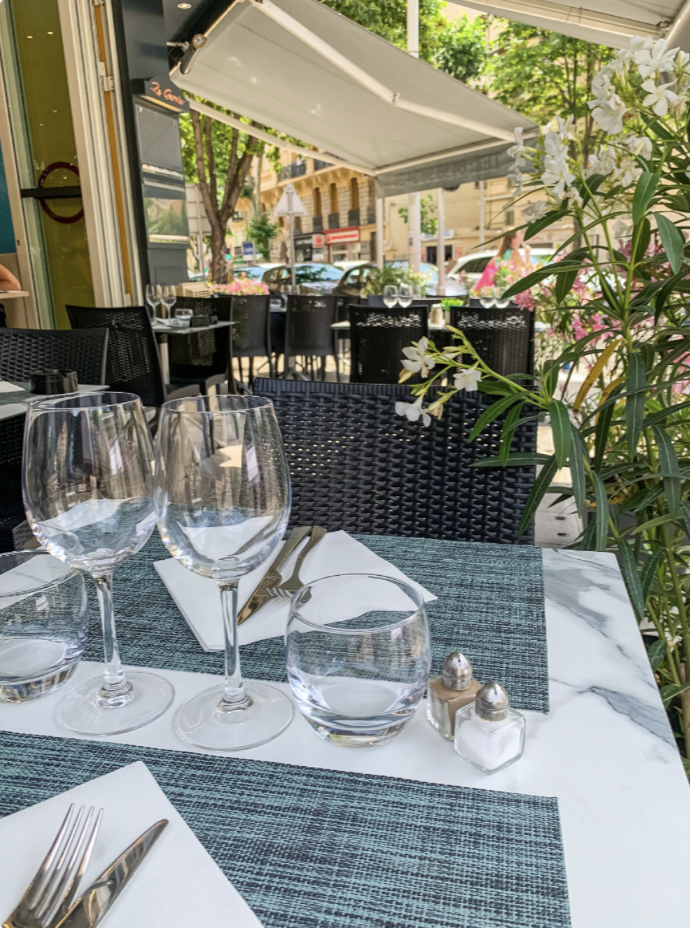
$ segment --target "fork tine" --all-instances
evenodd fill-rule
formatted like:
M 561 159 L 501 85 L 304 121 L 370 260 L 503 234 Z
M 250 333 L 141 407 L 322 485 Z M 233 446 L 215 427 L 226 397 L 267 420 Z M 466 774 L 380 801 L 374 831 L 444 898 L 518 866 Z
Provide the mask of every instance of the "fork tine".
M 90 807 L 80 834 L 76 842 L 62 878 L 54 891 L 52 901 L 44 903 L 42 916 L 45 922 L 52 925 L 56 919 L 56 912 L 66 914 L 79 889 L 79 884 L 89 862 L 97 836 L 103 813 L 102 808 L 96 816 L 95 807 Z
M 36 915 L 40 918 L 54 896 L 55 889 L 62 878 L 70 858 L 83 830 L 83 825 L 85 817 L 85 806 L 81 805 L 60 853 L 53 865 L 47 872 L 44 880 L 41 886 L 34 895 L 31 905 Z
M 52 869 L 53 863 L 62 852 L 64 845 L 68 839 L 74 823 L 74 802 L 69 807 L 64 819 L 46 856 L 36 873 L 28 888 L 24 898 L 27 904 L 31 906 L 38 895 L 42 893 L 46 882 Z

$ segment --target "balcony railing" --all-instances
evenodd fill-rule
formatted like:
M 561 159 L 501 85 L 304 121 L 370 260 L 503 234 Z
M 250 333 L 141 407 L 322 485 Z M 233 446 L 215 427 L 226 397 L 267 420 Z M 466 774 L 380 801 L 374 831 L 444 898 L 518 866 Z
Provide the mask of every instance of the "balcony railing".
M 314 171 L 317 171 L 334 166 L 330 162 L 326 162 L 318 159 L 314 159 Z
M 321 233 L 323 230 L 323 217 L 320 215 L 316 215 L 312 217 L 312 229 L 313 233 Z
M 339 213 L 331 213 L 328 217 L 328 229 L 336 229 L 340 228 L 340 224 Z
M 307 167 L 306 160 L 300 160 L 292 163 L 282 168 L 277 172 L 278 180 L 280 181 L 305 175 Z
M 352 209 L 348 211 L 348 226 L 351 227 L 360 225 L 360 209 Z
M 366 215 L 366 224 L 370 225 L 375 224 L 376 220 L 376 214 L 375 207 L 368 207 Z

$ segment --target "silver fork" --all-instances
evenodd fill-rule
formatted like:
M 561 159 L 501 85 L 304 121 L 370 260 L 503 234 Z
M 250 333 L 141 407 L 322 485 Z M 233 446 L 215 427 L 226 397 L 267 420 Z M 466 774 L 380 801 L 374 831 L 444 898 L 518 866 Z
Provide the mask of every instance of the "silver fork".
M 304 584 L 300 578 L 300 571 L 303 563 L 307 555 L 323 538 L 327 533 L 327 529 L 315 525 L 312 530 L 310 539 L 308 543 L 299 554 L 294 570 L 290 578 L 277 587 L 273 587 L 267 590 L 270 596 L 274 598 L 291 598 L 293 594 Z
M 75 812 L 75 807 L 72 803 L 49 851 L 19 903 L 7 920 L 2 924 L 2 928 L 48 928 L 66 914 L 76 897 L 81 879 L 86 869 L 93 850 L 103 814 L 102 808 L 96 815 L 95 807 L 91 807 L 86 811 L 83 805 Z

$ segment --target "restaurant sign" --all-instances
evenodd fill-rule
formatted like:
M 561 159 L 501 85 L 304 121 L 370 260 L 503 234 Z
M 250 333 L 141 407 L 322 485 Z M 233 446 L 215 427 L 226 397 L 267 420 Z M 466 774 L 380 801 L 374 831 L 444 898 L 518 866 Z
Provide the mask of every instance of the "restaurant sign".
M 326 241 L 329 245 L 347 242 L 355 242 L 360 240 L 360 232 L 359 227 L 351 227 L 334 230 L 331 230 L 326 233 Z
M 326 243 L 326 235 L 322 233 L 312 234 L 312 243 L 313 247 L 317 249 L 321 249 L 325 247 Z
M 190 111 L 188 101 L 180 89 L 167 77 L 157 77 L 146 80 L 136 80 L 132 82 L 133 93 L 147 100 L 174 112 L 179 113 Z

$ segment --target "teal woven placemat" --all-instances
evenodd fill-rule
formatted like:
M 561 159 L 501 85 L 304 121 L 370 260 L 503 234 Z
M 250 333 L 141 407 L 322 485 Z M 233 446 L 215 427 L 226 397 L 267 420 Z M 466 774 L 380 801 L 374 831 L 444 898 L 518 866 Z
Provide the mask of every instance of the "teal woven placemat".
M 202 843 L 255 912 L 265 928 L 567 928 L 571 925 L 557 803 L 555 799 L 437 785 L 382 777 L 281 765 L 236 758 L 216 757 L 102 743 L 0 733 L 0 815 L 9 814 L 134 761 L 143 760 Z
M 386 536 L 354 536 L 439 597 L 427 605 L 431 631 L 434 673 L 438 673 L 444 657 L 454 649 L 464 650 L 472 662 L 478 680 L 496 679 L 506 687 L 516 708 L 547 712 L 548 708 L 548 675 L 541 551 L 535 547 L 482 544 Z M 203 652 L 152 565 L 169 555 L 156 532 L 142 551 L 119 567 L 115 574 L 115 611 L 124 662 L 166 669 L 216 673 L 222 673 L 221 654 Z M 241 650 L 243 672 L 247 678 L 286 681 L 283 639 L 274 638 L 245 645 Z M 102 660 L 97 607 L 91 581 L 87 581 L 91 598 L 91 631 L 85 657 Z

